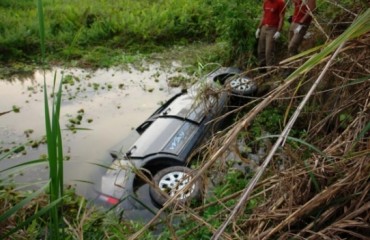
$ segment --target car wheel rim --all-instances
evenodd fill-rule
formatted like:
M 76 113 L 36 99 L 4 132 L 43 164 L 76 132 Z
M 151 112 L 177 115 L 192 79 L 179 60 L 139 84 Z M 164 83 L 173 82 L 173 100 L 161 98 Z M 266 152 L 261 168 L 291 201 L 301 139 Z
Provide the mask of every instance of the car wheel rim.
M 159 186 L 160 190 L 166 192 L 169 196 L 173 196 L 179 192 L 182 192 L 178 195 L 178 199 L 182 200 L 188 198 L 194 190 L 195 186 L 194 184 L 188 189 L 184 192 L 183 190 L 187 184 L 188 184 L 191 179 L 190 175 L 187 174 L 183 172 L 175 171 L 177 172 L 172 172 L 168 173 L 161 178 L 159 182 Z
M 230 83 L 231 88 L 236 91 L 241 93 L 249 91 L 251 88 L 251 81 L 249 79 L 243 78 L 236 78 L 238 79 L 233 79 Z

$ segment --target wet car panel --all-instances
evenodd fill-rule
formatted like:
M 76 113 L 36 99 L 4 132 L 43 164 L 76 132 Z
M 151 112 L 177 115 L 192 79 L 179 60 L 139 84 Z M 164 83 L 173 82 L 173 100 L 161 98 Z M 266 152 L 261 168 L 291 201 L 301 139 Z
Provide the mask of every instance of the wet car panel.
M 190 130 L 194 131 L 195 129 L 190 126 L 195 124 L 194 123 L 188 122 L 174 118 L 158 118 L 140 137 L 126 154 L 130 159 L 138 158 L 142 159 L 150 155 L 156 154 L 160 152 L 169 152 L 175 154 L 182 150 L 180 146 L 184 144 L 184 137 L 187 135 L 183 133 L 188 130 L 190 135 L 191 134 Z M 157 135 L 159 131 L 161 134 Z
M 103 176 L 99 191 L 100 193 L 99 201 L 103 201 L 113 203 L 118 201 L 117 210 L 126 210 L 142 209 L 141 202 L 144 200 L 146 205 L 153 206 L 153 195 L 149 194 L 148 188 L 155 191 L 146 184 L 134 187 L 137 171 L 142 171 L 152 176 L 169 167 L 174 166 L 186 166 L 190 156 L 193 151 L 210 133 L 209 129 L 215 124 L 213 121 L 216 116 L 219 116 L 226 110 L 229 97 L 225 91 L 219 91 L 222 85 L 229 77 L 238 75 L 240 70 L 233 68 L 220 68 L 207 75 L 187 90 L 176 95 L 159 108 L 142 124 L 130 135 L 131 139 L 125 143 L 120 151 L 114 155 L 115 159 L 109 171 Z M 210 86 L 217 90 L 212 95 L 200 96 L 206 87 Z
M 194 104 L 194 97 L 193 97 L 188 94 L 183 94 L 174 100 L 172 104 L 168 107 L 161 113 L 161 117 L 167 116 L 181 118 L 186 119 L 200 123 L 202 120 L 204 116 L 202 114 L 198 114 L 203 111 L 203 107 L 202 104 Z

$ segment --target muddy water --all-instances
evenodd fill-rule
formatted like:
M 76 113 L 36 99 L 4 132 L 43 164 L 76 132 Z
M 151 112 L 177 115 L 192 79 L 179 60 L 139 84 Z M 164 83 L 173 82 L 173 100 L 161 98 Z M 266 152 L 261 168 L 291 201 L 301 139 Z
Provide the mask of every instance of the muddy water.
M 180 90 L 168 87 L 167 81 L 170 77 L 182 75 L 175 70 L 175 66 L 165 70 L 158 64 L 147 65 L 145 70 L 138 70 L 131 67 L 126 70 L 117 70 L 113 69 L 105 70 L 89 71 L 78 69 L 65 69 L 57 68 L 47 71 L 37 71 L 31 76 L 21 79 L 14 79 L 10 81 L 0 81 L 0 113 L 19 108 L 19 113 L 11 112 L 0 116 L 0 151 L 30 141 L 40 141 L 45 134 L 43 83 L 46 79 L 49 96 L 51 94 L 53 81 L 55 74 L 57 82 L 62 78 L 69 79 L 63 86 L 63 94 L 60 120 L 62 129 L 64 154 L 70 159 L 65 162 L 65 183 L 76 188 L 77 193 L 88 198 L 94 197 L 93 183 L 97 182 L 105 171 L 100 165 L 109 165 L 111 160 L 107 151 L 116 145 L 157 108 L 161 103 Z M 1 180 L 10 181 L 15 178 L 20 187 L 44 181 L 48 176 L 48 169 L 46 164 L 27 168 L 16 172 L 9 177 L 10 172 L 0 173 Z M 46 144 L 41 144 L 37 147 L 27 146 L 24 151 L 9 159 L 0 162 L 0 170 L 24 162 L 40 158 L 46 154 Z M 87 128 L 91 130 L 79 130 L 75 132 L 67 129 L 79 114 L 82 118 L 80 124 L 75 126 L 79 128 Z

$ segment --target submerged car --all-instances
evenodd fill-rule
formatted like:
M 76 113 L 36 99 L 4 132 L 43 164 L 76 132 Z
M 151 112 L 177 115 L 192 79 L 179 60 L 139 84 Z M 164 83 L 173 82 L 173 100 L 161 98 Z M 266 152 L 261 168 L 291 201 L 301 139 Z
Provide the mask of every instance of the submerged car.
M 213 129 L 217 129 L 219 123 L 212 120 L 226 112 L 231 96 L 250 96 L 256 91 L 256 85 L 252 80 L 242 75 L 240 69 L 225 67 L 221 67 L 208 74 L 188 89 L 180 92 L 167 101 L 129 135 L 123 142 L 120 150 L 111 152 L 113 159 L 112 165 L 102 178 L 98 192 L 97 202 L 106 206 L 115 206 L 115 209 L 128 218 L 138 218 L 141 211 L 154 214 L 157 209 L 161 208 L 170 197 L 176 195 L 175 201 L 187 201 L 201 196 L 201 180 L 193 181 L 192 186 L 185 187 L 195 172 L 189 168 L 192 154 L 199 145 L 211 135 Z

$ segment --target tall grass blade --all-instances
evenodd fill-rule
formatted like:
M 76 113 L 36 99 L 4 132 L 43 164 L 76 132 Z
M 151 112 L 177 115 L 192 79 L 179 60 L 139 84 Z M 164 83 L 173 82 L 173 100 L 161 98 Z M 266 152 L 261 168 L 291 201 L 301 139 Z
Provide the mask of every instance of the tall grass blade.
M 19 151 L 23 148 L 25 147 L 25 145 L 22 145 L 14 147 L 7 152 L 0 154 L 0 161 L 1 161 L 9 157 L 14 153 L 18 152 Z
M 62 213 L 58 210 L 63 208 L 60 207 L 63 195 L 63 150 L 61 133 L 59 121 L 61 103 L 62 81 L 60 81 L 59 89 L 56 95 L 56 99 L 53 97 L 52 104 L 52 110 L 50 114 L 45 76 L 44 78 L 44 100 L 45 122 L 48 154 L 49 168 L 49 176 L 50 180 L 49 189 L 50 193 L 49 200 L 51 203 L 55 203 L 50 209 L 50 238 L 55 239 L 60 239 L 59 229 L 62 217 Z M 45 30 L 42 0 L 37 0 L 38 13 L 40 38 L 42 61 L 43 65 L 45 62 Z M 56 74 L 55 72 L 52 92 L 55 93 Z M 64 231 L 62 228 L 62 233 L 64 236 Z
M 27 219 L 15 228 L 8 232 L 3 236 L 1 236 L 5 239 L 15 232 L 31 223 L 33 220 L 38 218 L 44 214 L 48 213 L 50 210 L 58 205 L 62 199 L 57 199 L 56 201 L 52 202 L 47 206 L 43 208 L 31 217 Z M 61 239 L 59 238 L 53 238 L 53 237 L 50 239 Z
M 359 134 L 357 138 L 354 140 L 357 142 L 363 138 L 366 136 L 364 135 L 370 131 L 370 121 L 369 121 Z
M 308 143 L 305 141 L 304 140 L 288 136 L 287 135 L 287 139 L 293 141 L 300 143 L 303 145 L 307 146 L 307 147 L 323 156 L 326 159 L 329 157 L 322 151 L 313 145 Z M 311 180 L 314 186 L 316 191 L 319 192 L 321 189 L 319 184 L 316 178 L 310 169 L 310 166 L 308 165 L 306 160 L 303 161 Z M 261 140 L 267 138 L 279 138 L 280 135 L 269 135 L 258 138 L 257 140 Z
M 57 95 L 55 114 L 53 117 L 53 121 L 55 121 L 55 131 L 57 132 L 57 136 L 58 148 L 57 147 L 58 153 L 58 159 L 57 157 L 58 163 L 58 179 L 60 192 L 60 196 L 63 196 L 63 191 L 64 181 L 63 174 L 64 176 L 63 159 L 64 159 L 63 154 L 63 145 L 61 131 L 59 122 L 60 114 L 61 103 L 62 93 L 62 80 L 59 85 L 59 89 Z
M 24 163 L 18 164 L 14 166 L 1 170 L 0 169 L 0 173 L 2 173 L 13 169 L 17 169 L 21 167 L 34 166 L 39 165 L 39 164 L 47 162 L 47 160 L 43 159 L 36 159 L 38 160 L 34 160 L 28 161 Z
M 130 196 L 130 197 L 139 204 L 144 208 L 142 209 L 145 209 L 152 213 L 154 216 L 156 213 L 153 209 L 138 198 L 133 195 Z
M 322 151 L 313 145 L 301 139 L 296 138 L 288 136 L 287 137 L 286 139 L 300 143 L 303 145 L 304 145 L 318 153 L 324 157 L 327 158 L 327 155 Z M 263 136 L 256 139 L 259 140 L 266 139 L 269 138 L 278 138 L 281 136 L 279 135 L 265 135 L 267 136 Z
M 5 220 L 10 217 L 10 216 L 14 214 L 20 209 L 30 202 L 37 196 L 46 189 L 49 183 L 49 182 L 41 188 L 30 195 L 24 199 L 7 211 L 0 216 L 0 222 L 4 221 Z
M 60 198 L 53 202 L 52 202 L 42 209 L 34 214 L 33 216 L 28 218 L 9 231 L 4 234 L 5 235 L 0 235 L 0 239 L 6 239 L 11 235 L 21 229 L 28 225 L 34 220 L 47 213 L 51 211 L 49 210 L 53 208 L 63 199 Z M 41 193 L 44 192 L 50 183 L 49 181 L 48 183 L 21 201 L 13 207 L 0 216 L 0 222 L 1 222 L 7 219 L 29 203 L 37 196 Z
M 328 44 L 323 46 L 326 46 L 322 51 L 317 54 L 313 56 L 303 64 L 286 79 L 288 81 L 293 80 L 301 74 L 307 73 L 309 71 L 314 67 L 320 63 L 330 54 L 337 49 L 340 45 L 349 40 L 353 39 L 366 33 L 370 31 L 370 9 L 367 9 L 367 11 L 358 17 L 348 29 L 338 37 Z
M 45 120 L 46 130 L 46 135 L 48 152 L 49 168 L 49 176 L 51 180 L 50 185 L 50 202 L 54 202 L 63 197 L 63 149 L 61 133 L 59 121 L 60 114 L 62 86 L 62 81 L 60 81 L 58 92 L 53 95 L 57 97 L 52 99 L 52 111 L 50 114 L 48 99 L 47 89 L 46 85 L 46 81 L 44 81 Z M 51 210 L 50 227 L 52 234 L 53 239 L 59 239 L 59 229 L 62 217 L 62 212 L 59 210 L 58 205 L 55 205 Z M 54 78 L 53 90 L 55 89 L 56 75 L 55 73 Z
M 39 33 L 40 37 L 41 53 L 41 60 L 42 64 L 44 63 L 45 59 L 45 34 L 44 17 L 42 0 L 38 0 L 37 4 L 38 14 L 39 28 L 40 26 Z
M 319 83 L 322 79 L 332 63 L 339 53 L 345 44 L 344 40 L 338 47 L 327 63 L 325 67 L 308 92 L 305 96 L 296 110 L 290 119 L 288 123 L 275 143 L 261 166 L 251 180 L 249 185 L 244 190 L 240 199 L 228 217 L 217 230 L 214 234 L 211 239 L 215 240 L 219 239 L 232 219 L 234 219 L 244 205 L 246 201 L 250 195 L 252 191 L 264 172 L 278 148 L 279 146 L 284 144 L 293 125 L 296 121 L 301 111 L 316 88 Z

